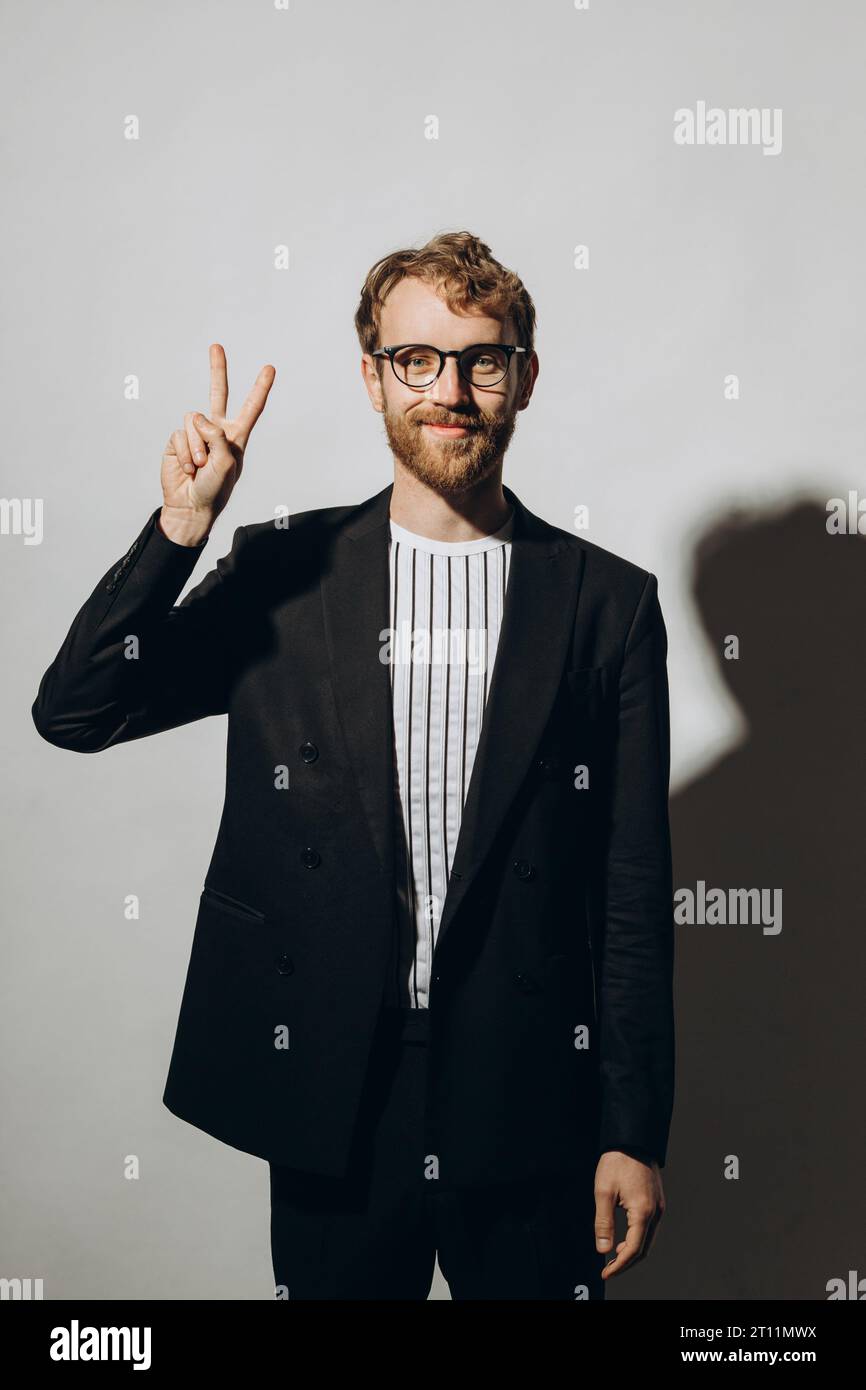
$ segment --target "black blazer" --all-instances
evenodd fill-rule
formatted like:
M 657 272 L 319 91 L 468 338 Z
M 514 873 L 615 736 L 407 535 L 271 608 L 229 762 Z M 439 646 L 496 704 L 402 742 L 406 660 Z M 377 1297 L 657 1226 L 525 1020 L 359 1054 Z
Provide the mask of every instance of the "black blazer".
M 177 607 L 173 606 L 203 549 L 175 545 L 156 526 L 159 508 L 81 608 L 31 707 L 36 728 L 52 745 L 93 753 L 210 715 L 228 715 L 226 802 L 200 900 L 164 1102 L 172 1112 L 227 1144 L 270 1161 L 328 1175 L 344 1174 L 384 986 L 394 911 L 393 751 L 389 671 L 379 655 L 389 618 L 388 535 L 391 484 L 359 505 L 318 509 L 236 529 L 230 552 Z M 431 1049 L 428 1112 L 442 1180 L 463 1185 L 567 1173 L 609 1148 L 665 1159 L 674 1091 L 673 896 L 668 806 L 669 734 L 666 633 L 653 573 L 533 515 L 506 486 L 515 514 L 510 573 L 497 656 L 438 935 L 430 997 Z M 588 768 L 589 788 L 576 789 L 581 764 Z

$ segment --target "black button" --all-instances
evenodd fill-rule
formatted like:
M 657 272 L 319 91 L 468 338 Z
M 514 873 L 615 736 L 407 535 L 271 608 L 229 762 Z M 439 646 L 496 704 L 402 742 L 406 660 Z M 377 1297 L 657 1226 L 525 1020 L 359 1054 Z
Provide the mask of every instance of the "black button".
M 319 853 L 315 848 L 309 847 L 305 847 L 300 854 L 301 861 L 307 868 L 316 868 L 321 862 L 321 857 Z
M 276 961 L 276 970 L 282 975 L 291 975 L 294 971 L 294 964 L 291 958 L 286 954 L 281 954 Z
M 314 743 L 307 741 L 300 746 L 299 752 L 300 756 L 305 763 L 313 763 L 318 757 L 319 751 Z
M 538 987 L 535 981 L 529 976 L 522 972 L 518 972 L 514 977 L 514 981 L 521 990 L 526 993 L 536 992 Z
M 534 875 L 534 866 L 528 861 L 524 859 L 519 859 L 513 862 L 513 871 L 517 877 L 523 880 L 528 880 Z
M 105 590 L 108 592 L 112 592 L 116 586 L 116 582 L 112 581 L 105 585 Z

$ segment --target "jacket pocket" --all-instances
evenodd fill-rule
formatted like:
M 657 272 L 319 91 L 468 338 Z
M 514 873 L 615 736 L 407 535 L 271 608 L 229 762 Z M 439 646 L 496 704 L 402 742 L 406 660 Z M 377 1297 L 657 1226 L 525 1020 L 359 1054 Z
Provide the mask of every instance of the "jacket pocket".
M 256 908 L 232 897 L 220 891 L 205 885 L 201 895 L 204 900 L 214 907 L 240 919 L 260 924 L 264 924 L 266 920 L 265 914 Z

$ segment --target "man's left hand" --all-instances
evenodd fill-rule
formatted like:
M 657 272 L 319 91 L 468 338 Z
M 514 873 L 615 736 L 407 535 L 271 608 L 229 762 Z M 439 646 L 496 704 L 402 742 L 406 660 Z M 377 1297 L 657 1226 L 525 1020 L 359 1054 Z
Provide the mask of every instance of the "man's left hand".
M 602 1272 L 602 1278 L 607 1279 L 640 1262 L 650 1251 L 660 1222 L 665 1210 L 665 1202 L 660 1171 L 656 1161 L 649 1165 L 619 1151 L 610 1151 L 602 1154 L 597 1165 L 594 1188 L 596 1207 L 595 1233 L 597 1250 L 601 1253 L 611 1250 L 615 1233 L 614 1216 L 616 1205 L 622 1206 L 627 1213 L 628 1227 L 625 1239 L 617 1244 L 615 1258 L 607 1263 Z

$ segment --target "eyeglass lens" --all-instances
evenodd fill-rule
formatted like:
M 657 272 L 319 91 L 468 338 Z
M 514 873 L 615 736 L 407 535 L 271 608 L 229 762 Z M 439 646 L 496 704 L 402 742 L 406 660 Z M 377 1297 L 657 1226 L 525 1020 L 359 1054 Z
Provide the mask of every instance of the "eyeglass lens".
M 393 364 L 400 379 L 409 386 L 420 387 L 431 385 L 439 372 L 440 360 L 437 352 L 425 345 L 412 345 L 402 348 L 393 354 Z M 507 353 L 492 346 L 482 346 L 466 349 L 459 360 L 463 375 L 475 385 L 486 386 L 497 384 L 507 373 L 509 357 Z

